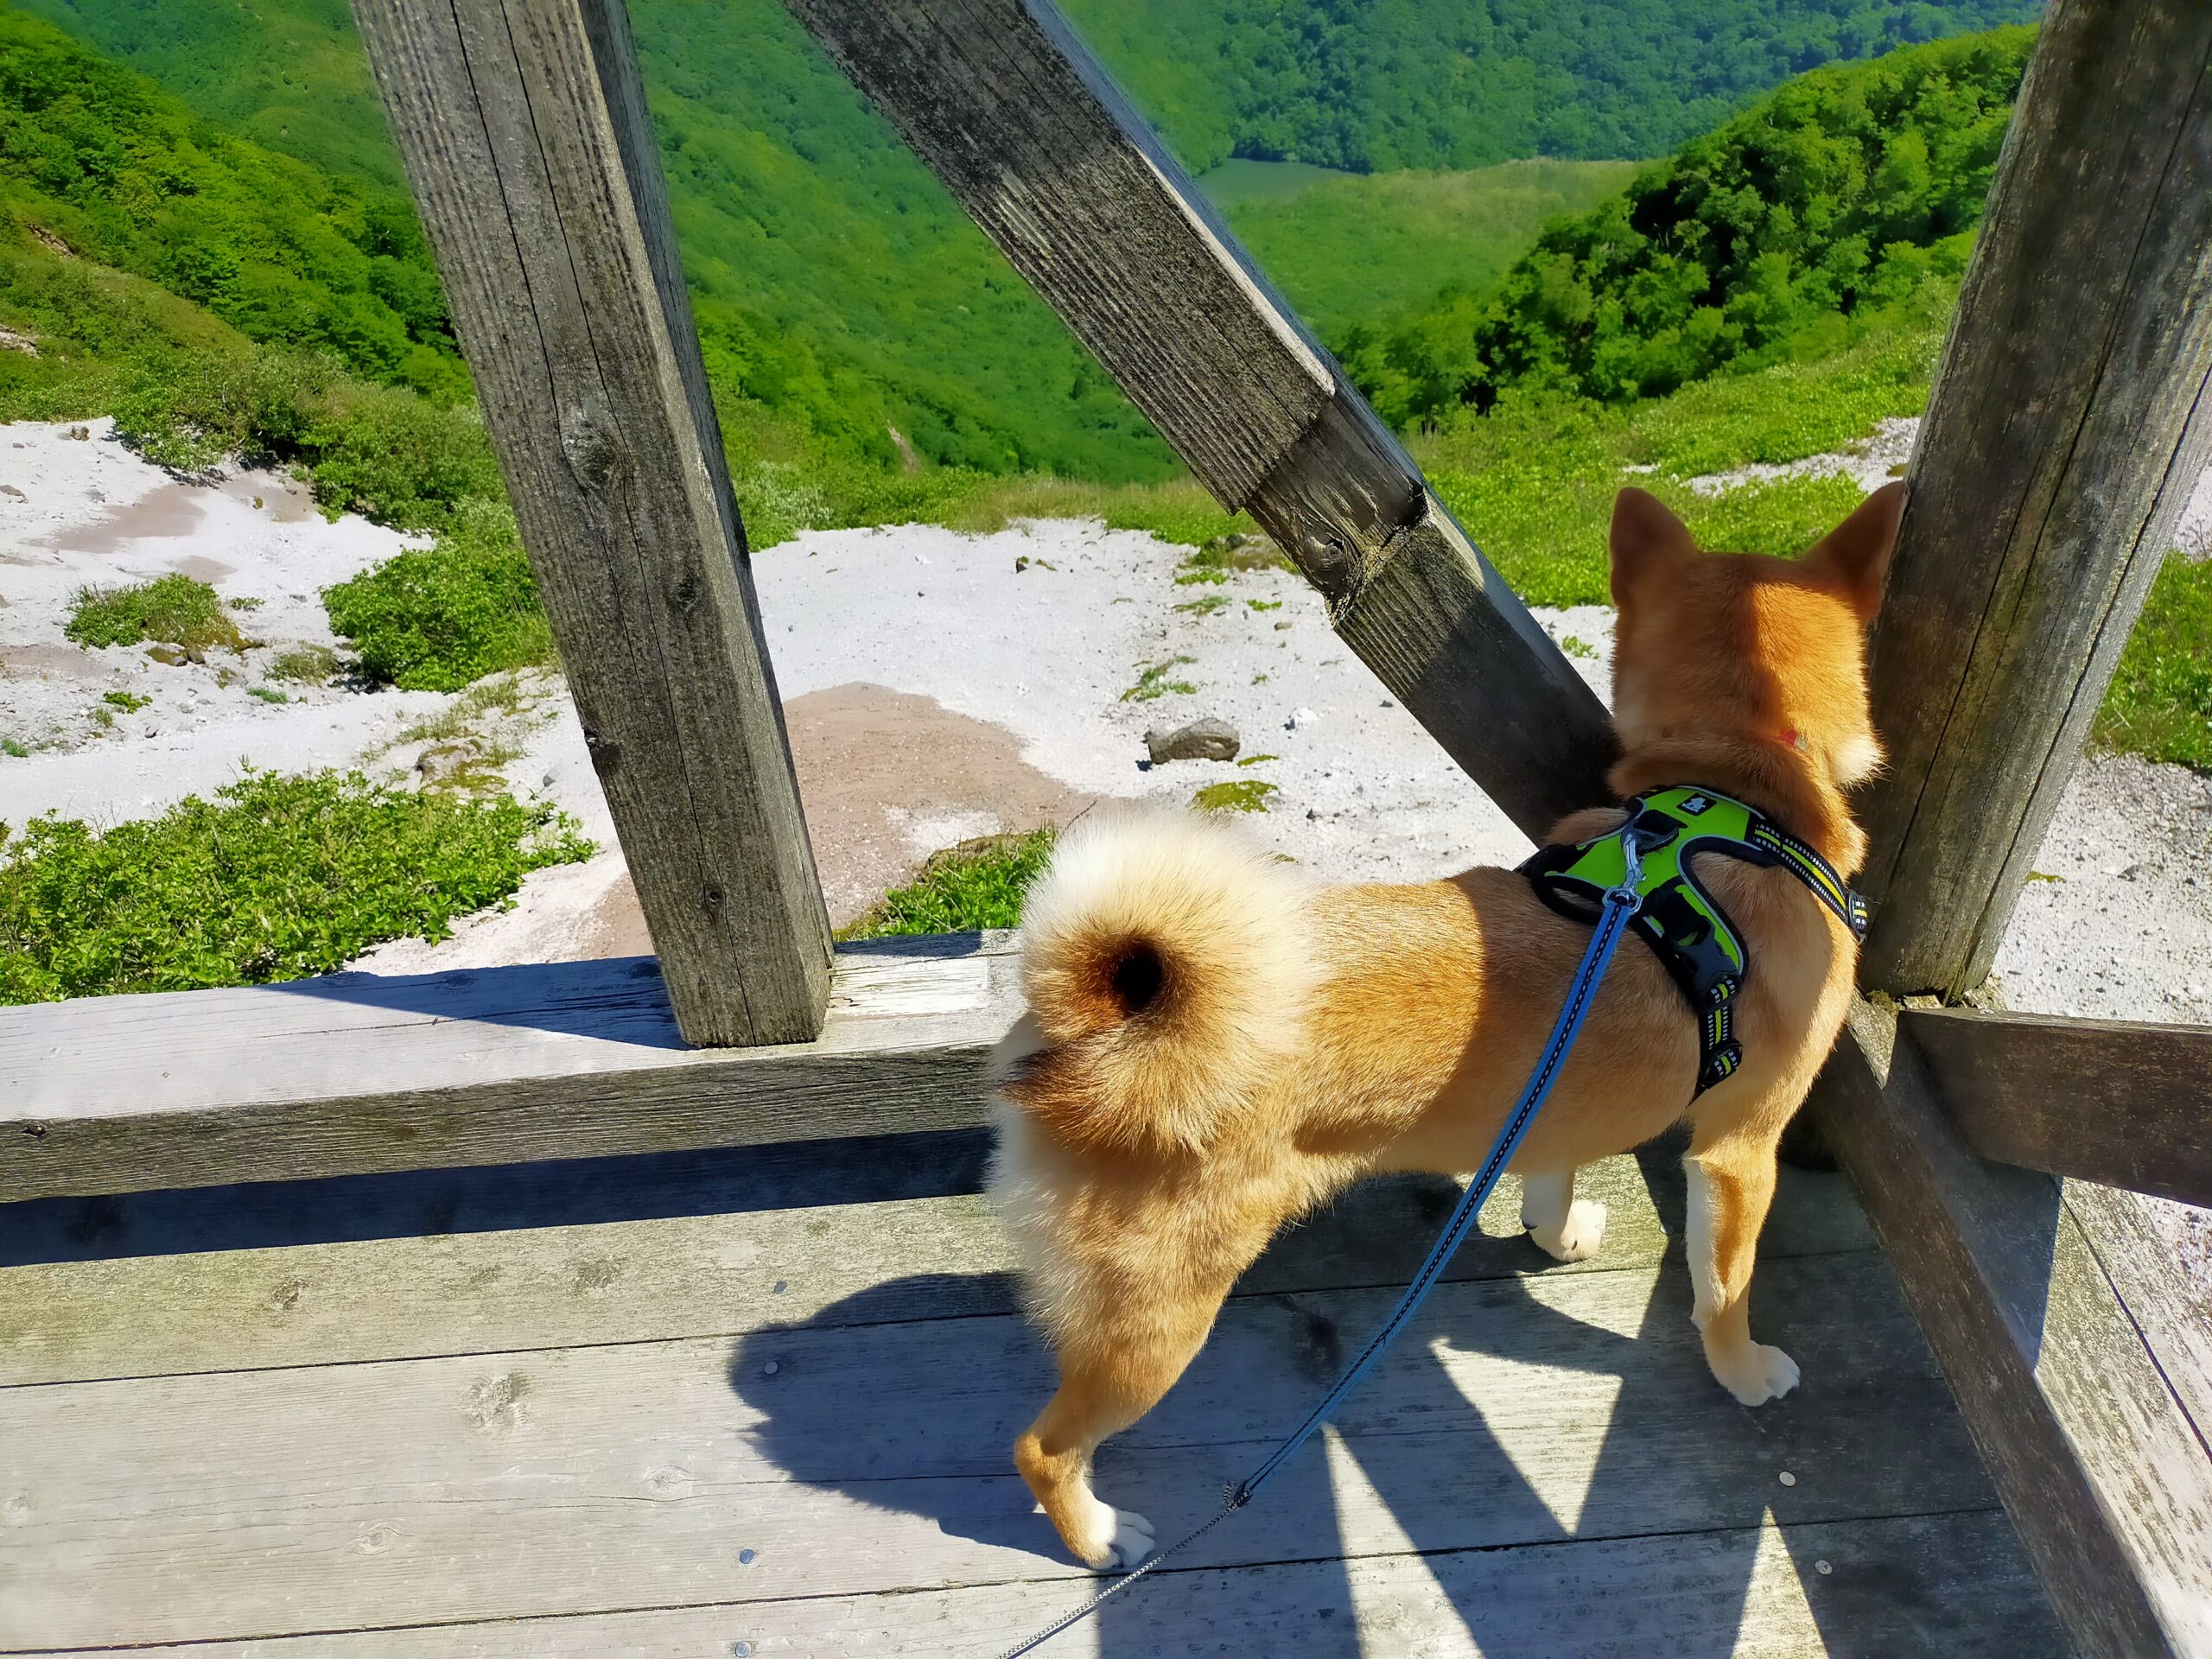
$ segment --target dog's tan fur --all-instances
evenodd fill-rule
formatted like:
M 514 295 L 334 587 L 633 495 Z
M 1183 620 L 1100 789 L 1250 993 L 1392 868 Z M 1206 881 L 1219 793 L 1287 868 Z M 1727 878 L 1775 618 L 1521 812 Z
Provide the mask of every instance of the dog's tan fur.
M 1516 872 L 1485 867 L 1427 885 L 1319 887 L 1223 828 L 1190 817 L 1135 815 L 1085 824 L 1068 836 L 1029 904 L 1022 962 L 1029 1009 L 998 1054 L 1001 1145 L 991 1189 L 1024 1255 L 1028 1300 L 1058 1352 L 1062 1385 L 1015 1448 L 1016 1464 L 1071 1549 L 1094 1567 L 1127 1565 L 1150 1548 L 1150 1527 L 1091 1494 L 1093 1449 L 1152 1408 L 1201 1346 L 1230 1287 L 1281 1225 L 1359 1177 L 1382 1171 L 1465 1172 L 1481 1160 L 1538 1054 L 1590 932 L 1547 909 Z M 1751 1340 L 1746 1299 L 1755 1245 L 1774 1186 L 1776 1143 L 1836 1036 L 1851 988 L 1856 950 L 1848 931 L 1789 874 L 1707 853 L 1696 869 L 1748 939 L 1755 967 L 1738 1002 L 1739 1071 L 1691 1103 L 1697 1046 L 1690 1012 L 1650 951 L 1624 948 L 1547 1105 L 1516 1157 L 1531 1236 L 1554 1255 L 1575 1260 L 1597 1249 L 1604 1211 L 1572 1198 L 1577 1166 L 1638 1146 L 1688 1112 L 1692 1310 L 1714 1376 L 1746 1405 L 1779 1396 L 1798 1380 L 1789 1357 Z M 1904 498 L 1897 485 L 1875 495 L 1801 562 L 1700 553 L 1674 514 L 1642 491 L 1623 492 L 1612 526 L 1616 714 L 1624 751 L 1610 778 L 1621 795 L 1680 783 L 1709 787 L 1758 805 L 1850 874 L 1865 854 L 1842 792 L 1879 764 L 1865 683 L 1864 628 L 1875 611 Z M 1620 812 L 1601 808 L 1565 819 L 1553 839 L 1577 840 L 1617 826 Z

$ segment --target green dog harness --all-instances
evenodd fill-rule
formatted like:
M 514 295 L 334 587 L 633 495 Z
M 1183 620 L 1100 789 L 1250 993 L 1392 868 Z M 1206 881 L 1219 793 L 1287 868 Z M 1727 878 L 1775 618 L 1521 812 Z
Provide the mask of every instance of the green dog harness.
M 1698 1093 L 1732 1076 L 1742 1063 L 1742 1047 L 1732 1036 L 1732 1007 L 1750 973 L 1749 954 L 1739 931 L 1689 868 L 1692 854 L 1713 852 L 1791 872 L 1859 938 L 1865 938 L 1868 907 L 1818 853 L 1745 804 L 1707 790 L 1674 786 L 1625 802 L 1628 817 L 1618 830 L 1589 841 L 1542 847 L 1520 868 L 1549 907 L 1575 920 L 1595 922 L 1606 889 L 1620 884 L 1628 868 L 1623 838 L 1634 830 L 1643 859 L 1636 889 L 1643 903 L 1631 925 L 1653 949 L 1688 1000 L 1700 1025 Z

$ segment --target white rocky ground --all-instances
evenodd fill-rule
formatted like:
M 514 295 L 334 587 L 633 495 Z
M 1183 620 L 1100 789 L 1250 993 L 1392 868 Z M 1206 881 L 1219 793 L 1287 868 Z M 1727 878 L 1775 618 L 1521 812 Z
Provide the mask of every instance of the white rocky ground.
M 1521 855 L 1526 843 L 1327 630 L 1320 602 L 1294 575 L 1261 569 L 1217 586 L 1177 584 L 1181 549 L 1083 522 L 1048 522 L 976 537 L 926 526 L 812 533 L 757 556 L 758 585 L 834 912 L 854 916 L 935 849 L 970 836 L 1065 819 L 1101 795 L 1185 801 L 1201 785 L 1234 779 L 1274 784 L 1268 810 L 1246 821 L 1271 844 L 1330 877 L 1418 878 Z M 214 488 L 175 483 L 92 425 L 0 427 L 0 735 L 34 751 L 0 758 L 0 822 L 50 810 L 105 823 L 146 814 L 237 776 L 240 766 L 351 766 L 404 778 L 435 738 L 406 735 L 440 717 L 518 752 L 501 768 L 518 794 L 547 796 L 576 816 L 605 849 L 591 863 L 537 873 L 513 910 L 472 923 L 443 944 L 396 941 L 363 965 L 394 970 L 647 948 L 578 726 L 554 676 L 526 675 L 496 699 L 266 684 L 266 665 L 289 645 L 331 642 L 318 590 L 395 552 L 403 538 L 353 518 L 328 524 L 287 480 L 243 474 Z M 2045 842 L 1998 965 L 2018 1007 L 2147 1019 L 2212 1020 L 2212 783 L 2183 769 L 2100 756 L 2085 765 Z M 60 632 L 78 588 L 142 579 L 173 569 L 260 605 L 236 614 L 256 649 L 167 667 L 137 648 L 77 649 Z M 1143 731 L 1204 715 L 1226 717 L 1243 737 L 1241 761 L 1146 765 Z M 1581 641 L 1580 668 L 1604 690 L 1611 619 L 1593 607 L 1541 615 L 1554 635 Z M 1909 453 L 1913 423 L 1891 422 L 1859 453 L 1796 465 L 1847 468 L 1876 483 Z M 1125 702 L 1145 667 L 1182 658 L 1162 679 L 1196 689 Z M 2212 527 L 2212 489 L 2200 488 L 2188 535 L 2200 543 Z M 135 714 L 101 702 L 110 689 L 153 699 Z M 280 706 L 251 695 L 257 684 L 289 696 Z

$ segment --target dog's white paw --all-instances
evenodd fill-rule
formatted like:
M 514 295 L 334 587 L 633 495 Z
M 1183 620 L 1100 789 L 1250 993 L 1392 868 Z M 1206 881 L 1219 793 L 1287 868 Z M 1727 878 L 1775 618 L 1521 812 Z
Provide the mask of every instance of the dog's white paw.
M 1080 1539 L 1069 1541 L 1077 1556 L 1095 1571 L 1108 1572 L 1131 1569 L 1152 1553 L 1154 1548 L 1154 1525 L 1141 1514 L 1118 1510 L 1093 1496 L 1090 1499 Z
M 1801 1373 L 1797 1363 L 1780 1348 L 1750 1343 L 1738 1354 L 1724 1359 L 1708 1355 L 1715 1376 L 1740 1404 L 1755 1407 L 1787 1395 L 1800 1382 Z
M 1600 1201 L 1580 1198 L 1570 1205 L 1565 1221 L 1556 1229 L 1529 1226 L 1529 1236 L 1537 1246 L 1555 1259 L 1564 1262 L 1580 1262 L 1595 1255 L 1600 1248 L 1607 1218 L 1606 1206 Z

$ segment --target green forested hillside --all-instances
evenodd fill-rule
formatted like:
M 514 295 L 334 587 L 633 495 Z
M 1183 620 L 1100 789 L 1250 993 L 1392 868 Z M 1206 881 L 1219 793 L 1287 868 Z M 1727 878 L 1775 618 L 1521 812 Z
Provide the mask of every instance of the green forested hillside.
M 772 456 L 817 441 L 877 467 L 899 465 L 902 437 L 930 461 L 1119 481 L 1165 478 L 1175 469 L 1156 437 L 773 0 L 632 0 L 632 8 L 705 343 L 720 387 L 773 418 L 748 430 Z M 1354 168 L 1460 169 L 1527 156 L 1637 156 L 1656 155 L 1796 67 L 2033 11 L 2035 0 L 1704 0 L 1655 7 L 1630 0 L 1072 0 L 1071 13 L 1196 171 L 1227 156 L 1297 156 Z M 149 74 L 203 115 L 343 175 L 389 183 L 398 172 L 344 0 L 14 0 Z M 1277 282 L 1329 330 L 1379 319 L 1452 281 L 1483 282 L 1523 249 L 1546 212 L 1572 212 L 1592 200 L 1581 184 L 1501 192 L 1485 179 L 1402 179 L 1377 175 L 1234 215 Z
M 2034 19 L 2040 0 L 1063 0 L 1066 11 L 1188 164 L 1202 170 L 1230 156 L 1296 160 L 1357 171 L 1472 167 L 1530 156 L 1612 158 L 1654 156 L 1715 124 L 1753 95 L 1823 62 L 1874 55 L 1895 46 Z
M 198 305 L 255 340 L 331 351 L 357 372 L 449 397 L 467 392 L 437 278 L 407 197 L 397 190 L 333 175 L 226 133 L 143 78 L 105 60 L 48 25 L 0 8 L 0 283 L 17 325 L 87 351 L 114 348 L 101 296 L 71 280 L 68 265 L 79 259 L 137 276 Z
M 1253 255 L 1324 339 L 1335 340 L 1350 328 L 1389 318 L 1414 304 L 1427 302 L 1446 283 L 1487 289 L 1549 222 L 1585 211 L 1622 188 L 1638 169 L 1633 162 L 1536 160 L 1455 171 L 1399 171 L 1364 175 L 1326 171 L 1292 163 L 1232 161 L 1201 178 L 1202 187 Z
M 1614 403 L 1661 394 L 1724 368 L 1828 353 L 1848 341 L 1854 322 L 1908 301 L 1928 282 L 1947 289 L 1962 270 L 2034 35 L 2014 29 L 1898 51 L 1871 63 L 1833 67 L 1802 77 L 1639 175 L 1625 194 L 1546 232 L 1493 291 L 1462 288 L 1397 328 L 1349 341 L 1350 365 L 1392 419 L 1432 419 L 1456 404 L 1485 406 L 1510 387 L 1548 388 Z

